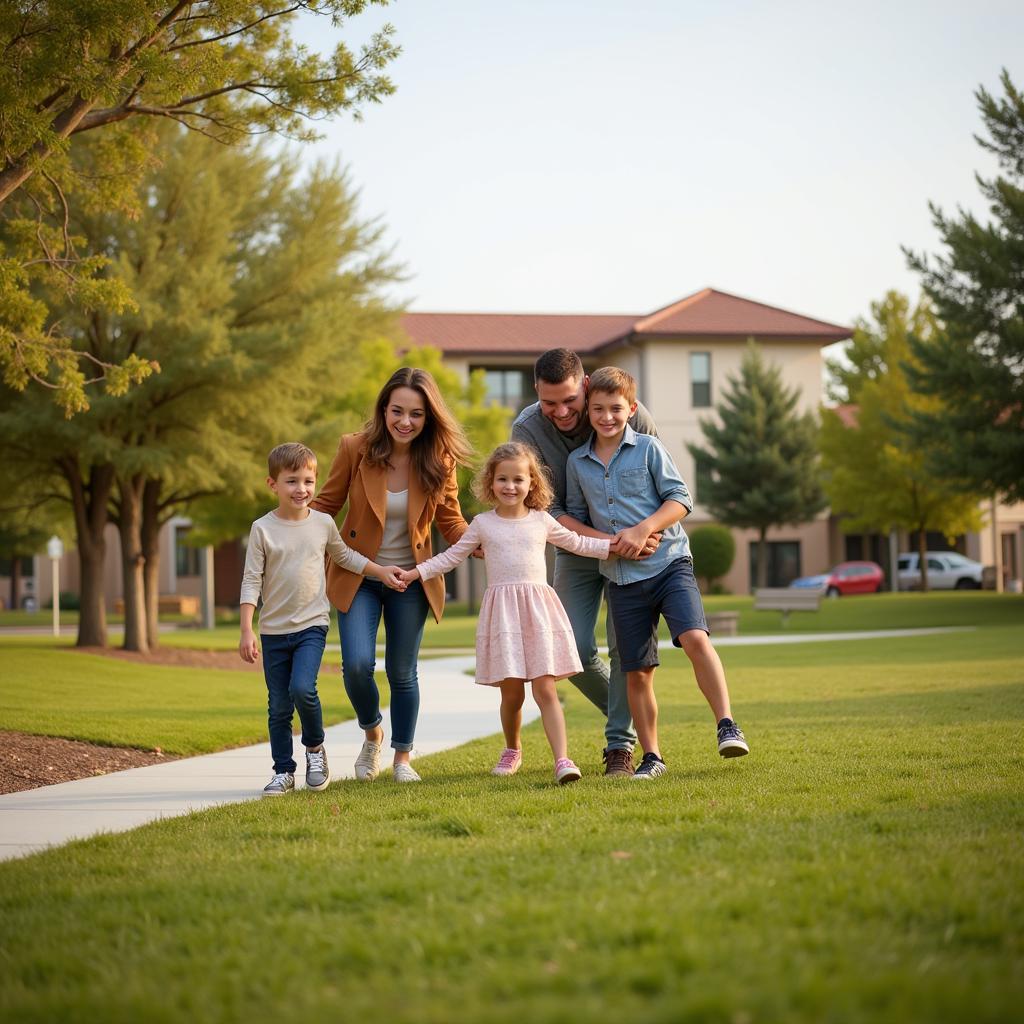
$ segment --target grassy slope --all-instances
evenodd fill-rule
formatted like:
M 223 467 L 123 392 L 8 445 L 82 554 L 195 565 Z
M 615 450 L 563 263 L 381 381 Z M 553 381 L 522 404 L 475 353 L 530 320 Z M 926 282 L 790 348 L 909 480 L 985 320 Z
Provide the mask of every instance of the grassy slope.
M 568 790 L 552 786 L 544 738 L 536 726 L 527 731 L 526 769 L 510 781 L 487 776 L 498 745 L 493 737 L 418 763 L 427 781 L 417 787 L 341 782 L 325 792 L 232 807 L 77 844 L 19 862 L 0 864 L 0 1013 L 19 1020 L 265 1020 L 312 1016 L 345 1020 L 545 1022 L 635 1018 L 647 1021 L 1002 1021 L 1016 1016 L 1024 993 L 1024 885 L 1021 730 L 1024 723 L 1024 674 L 1019 630 L 986 627 L 972 633 L 914 639 L 726 649 L 725 654 L 735 705 L 754 748 L 751 757 L 726 763 L 715 757 L 708 714 L 676 652 L 669 653 L 659 681 L 664 746 L 672 774 L 647 786 L 597 776 L 601 730 L 590 707 L 570 692 L 569 737 L 587 777 Z
M 75 653 L 64 645 L 42 644 L 35 638 L 6 638 L 0 647 L 3 664 L 0 688 L 0 728 L 63 737 L 116 746 L 130 746 L 179 754 L 197 754 L 266 740 L 266 688 L 261 673 L 143 666 L 102 656 Z M 319 686 L 328 725 L 355 717 L 336 673 L 324 672 Z

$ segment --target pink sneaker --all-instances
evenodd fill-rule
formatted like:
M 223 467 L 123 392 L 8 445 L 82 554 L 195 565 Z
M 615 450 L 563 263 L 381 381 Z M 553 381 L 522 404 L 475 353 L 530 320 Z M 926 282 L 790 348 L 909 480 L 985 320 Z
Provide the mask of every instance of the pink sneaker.
M 555 778 L 560 785 L 564 785 L 581 779 L 581 772 L 572 760 L 568 758 L 561 758 L 556 761 L 555 768 Z
M 512 748 L 505 748 L 502 753 L 496 765 L 492 770 L 492 775 L 503 776 L 510 776 L 516 773 L 520 767 L 522 762 L 522 754 L 521 750 Z

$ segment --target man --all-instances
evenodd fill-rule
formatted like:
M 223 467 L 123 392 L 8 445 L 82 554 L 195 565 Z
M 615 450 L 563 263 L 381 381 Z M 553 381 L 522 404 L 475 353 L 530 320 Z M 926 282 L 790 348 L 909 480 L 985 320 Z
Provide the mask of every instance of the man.
M 569 679 L 606 717 L 605 775 L 633 776 L 633 751 L 636 738 L 629 710 L 625 675 L 621 670 L 611 616 L 606 614 L 610 669 L 598 655 L 595 634 L 597 618 L 605 586 L 597 561 L 556 549 L 554 587 L 567 612 L 574 633 L 583 670 Z M 550 472 L 555 498 L 549 510 L 554 519 L 568 526 L 565 504 L 567 459 L 570 453 L 590 440 L 594 432 L 586 414 L 588 380 L 578 354 L 560 347 L 543 353 L 535 362 L 535 385 L 539 401 L 523 410 L 513 423 L 511 439 L 533 445 Z M 647 409 L 638 402 L 636 411 L 628 421 L 637 433 L 657 435 L 656 425 Z M 643 554 L 648 555 L 656 549 L 660 537 L 655 534 L 648 541 Z M 586 530 L 594 536 L 607 536 L 596 531 Z

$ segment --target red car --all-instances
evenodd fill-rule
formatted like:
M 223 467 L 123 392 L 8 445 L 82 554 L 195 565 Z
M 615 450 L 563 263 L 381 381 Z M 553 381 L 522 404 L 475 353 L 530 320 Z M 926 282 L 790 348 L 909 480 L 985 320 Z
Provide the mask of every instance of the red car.
M 829 573 L 798 578 L 790 583 L 790 587 L 823 589 L 828 597 L 835 597 L 846 595 L 881 592 L 885 584 L 884 573 L 881 566 L 871 561 L 849 561 L 838 564 Z

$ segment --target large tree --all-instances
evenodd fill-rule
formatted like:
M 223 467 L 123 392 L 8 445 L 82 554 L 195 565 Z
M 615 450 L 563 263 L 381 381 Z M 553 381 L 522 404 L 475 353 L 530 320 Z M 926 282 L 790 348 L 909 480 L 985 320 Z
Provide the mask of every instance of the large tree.
M 827 363 L 833 376 L 830 391 L 852 404 L 822 411 L 821 447 L 826 493 L 833 512 L 842 516 L 841 527 L 845 532 L 864 531 L 887 533 L 896 528 L 918 532 L 923 589 L 927 591 L 926 531 L 938 531 L 950 536 L 980 528 L 978 497 L 952 492 L 944 477 L 932 473 L 920 448 L 908 443 L 904 431 L 915 413 L 933 413 L 939 409 L 939 400 L 918 395 L 910 390 L 906 368 L 915 364 L 909 348 L 909 334 L 932 344 L 942 332 L 927 299 L 911 310 L 908 297 L 891 290 L 882 301 L 872 304 L 872 320 L 859 319 L 844 358 Z
M 342 42 L 324 56 L 294 42 L 291 31 L 300 14 L 321 16 L 327 31 L 382 0 L 285 0 L 281 3 L 220 0 L 186 3 L 125 0 L 87 4 L 76 0 L 17 0 L 0 5 L 0 363 L 8 387 L 24 388 L 31 379 L 52 390 L 67 415 L 89 407 L 88 380 L 104 381 L 107 392 L 118 395 L 159 368 L 151 354 L 141 350 L 116 363 L 72 347 L 35 289 L 39 282 L 62 292 L 62 302 L 119 315 L 131 308 L 132 298 L 119 281 L 97 277 L 104 259 L 69 227 L 77 207 L 135 212 L 135 185 L 154 157 L 153 134 L 145 126 L 168 119 L 227 144 L 272 131 L 297 140 L 314 138 L 311 121 L 378 101 L 394 88 L 382 70 L 398 54 L 387 25 L 356 53 Z M 103 151 L 103 174 L 83 175 L 73 158 L 79 139 L 95 135 Z
M 710 479 L 702 489 L 701 501 L 718 521 L 733 527 L 758 530 L 759 537 L 756 586 L 764 587 L 767 579 L 767 531 L 771 526 L 804 523 L 816 517 L 826 506 L 818 463 L 817 425 L 813 414 L 796 412 L 800 399 L 799 391 L 784 386 L 779 368 L 764 361 L 756 344 L 750 343 L 742 361 L 738 376 L 729 378 L 729 384 L 716 408 L 717 419 L 700 421 L 705 445 L 687 444 L 691 453 L 710 468 Z
M 932 218 L 945 250 L 936 258 L 908 252 L 909 264 L 922 275 L 923 288 L 931 298 L 944 329 L 934 337 L 911 338 L 914 361 L 907 364 L 907 374 L 914 391 L 940 400 L 934 408 L 917 411 L 908 429 L 912 444 L 926 451 L 930 467 L 965 492 L 999 495 L 1010 502 L 1024 500 L 1024 98 L 1005 70 L 1002 75 L 1003 97 L 996 98 L 980 87 L 976 94 L 986 133 L 976 139 L 982 148 L 995 156 L 1000 172 L 993 180 L 977 179 L 991 216 L 986 224 L 962 208 L 949 217 L 932 204 Z
M 359 362 L 362 345 L 393 330 L 394 314 L 378 299 L 378 287 L 395 275 L 379 244 L 380 226 L 358 220 L 353 195 L 341 173 L 320 167 L 301 180 L 292 158 L 252 148 L 227 148 L 170 125 L 163 140 L 164 162 L 146 179 L 140 215 L 135 220 L 111 210 L 81 218 L 80 229 L 110 260 L 107 273 L 118 276 L 140 298 L 139 311 L 115 316 L 68 307 L 65 315 L 73 343 L 115 363 L 141 347 L 157 355 L 164 369 L 120 398 L 98 397 L 89 410 L 70 420 L 36 392 L 6 392 L 0 404 L 0 429 L 12 438 L 12 457 L 38 461 L 56 479 L 74 510 L 83 581 L 79 644 L 96 644 L 106 640 L 102 584 L 106 523 L 113 521 L 120 531 L 126 612 L 125 645 L 141 651 L 155 640 L 157 538 L 161 524 L 199 497 L 224 491 L 247 493 L 264 478 L 263 456 L 280 439 L 303 437 L 317 404 L 346 390 L 351 365 Z

